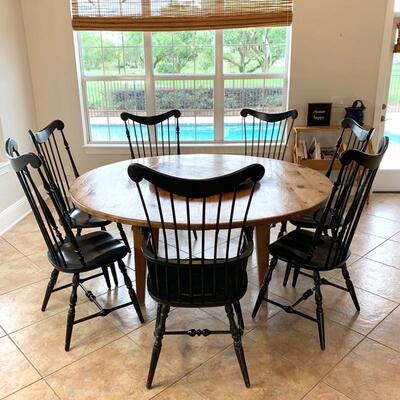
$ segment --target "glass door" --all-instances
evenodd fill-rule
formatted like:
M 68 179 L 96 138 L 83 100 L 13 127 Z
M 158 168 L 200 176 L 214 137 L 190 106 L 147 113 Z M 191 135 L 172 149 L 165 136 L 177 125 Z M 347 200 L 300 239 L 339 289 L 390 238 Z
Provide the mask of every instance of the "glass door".
M 388 150 L 382 162 L 381 167 L 376 179 L 374 186 L 374 191 L 400 192 L 400 53 L 393 53 L 391 65 L 389 88 L 387 96 L 387 102 L 383 104 L 380 119 L 381 126 L 375 126 L 378 135 L 381 131 L 385 136 L 388 136 L 390 141 Z M 400 22 L 400 19 L 394 19 L 394 28 L 393 33 L 396 33 L 396 39 L 398 32 L 396 28 Z

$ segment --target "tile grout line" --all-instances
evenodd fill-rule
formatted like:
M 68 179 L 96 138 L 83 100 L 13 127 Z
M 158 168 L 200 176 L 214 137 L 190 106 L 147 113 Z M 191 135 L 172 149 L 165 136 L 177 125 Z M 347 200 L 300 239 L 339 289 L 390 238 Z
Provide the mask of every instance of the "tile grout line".
M 313 390 L 314 390 L 316 386 L 321 383 L 325 383 L 324 380 L 341 362 L 353 352 L 355 348 L 356 348 L 363 342 L 368 338 L 364 335 L 360 335 L 363 336 L 361 340 L 356 344 L 333 366 L 329 369 L 313 387 L 300 399 L 302 400 Z M 341 393 L 341 392 L 334 387 L 327 385 L 329 386 Z M 344 395 L 347 397 L 349 396 Z

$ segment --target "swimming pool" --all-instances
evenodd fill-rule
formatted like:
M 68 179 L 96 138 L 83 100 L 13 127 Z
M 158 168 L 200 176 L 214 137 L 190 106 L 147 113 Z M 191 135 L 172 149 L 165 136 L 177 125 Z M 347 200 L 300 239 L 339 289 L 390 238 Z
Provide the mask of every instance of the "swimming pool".
M 390 142 L 400 143 L 400 132 L 398 133 L 391 131 L 385 130 L 384 133 L 385 136 L 389 137 Z
M 214 124 L 180 124 L 180 141 L 214 141 Z M 93 141 L 113 141 L 117 142 L 126 141 L 125 125 L 121 124 L 106 125 L 102 124 L 91 124 L 91 133 Z M 231 123 L 224 125 L 224 139 L 230 141 L 239 140 L 243 140 L 242 129 L 242 123 Z M 272 132 L 272 127 L 270 127 L 267 137 L 269 139 Z M 170 124 L 171 132 L 175 132 L 175 126 Z M 247 135 L 249 138 L 251 134 L 250 130 Z M 174 141 L 175 137 L 171 135 L 171 139 Z M 273 135 L 276 136 L 276 131 Z
M 214 141 L 214 128 L 213 124 L 200 124 L 196 125 L 192 124 L 180 124 L 180 141 Z M 91 124 L 92 141 L 112 141 L 119 142 L 127 140 L 125 130 L 125 126 L 122 124 L 114 124 L 109 126 L 102 124 Z M 228 141 L 242 140 L 243 138 L 241 123 L 224 124 L 224 139 Z M 400 132 L 398 133 L 391 130 L 385 130 L 385 135 L 389 137 L 390 141 L 397 143 L 400 143 Z M 174 125 L 171 125 L 171 132 L 175 131 Z M 268 140 L 272 132 L 272 128 L 267 136 Z M 250 136 L 251 132 L 248 132 L 248 136 Z M 170 138 L 173 140 L 176 138 L 172 137 Z

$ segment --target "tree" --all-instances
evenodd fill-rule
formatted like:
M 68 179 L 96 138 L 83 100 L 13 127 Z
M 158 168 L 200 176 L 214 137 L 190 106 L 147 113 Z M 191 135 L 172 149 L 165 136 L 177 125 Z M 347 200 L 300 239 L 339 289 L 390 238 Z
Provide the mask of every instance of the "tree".
M 273 64 L 284 56 L 286 31 L 285 28 L 248 28 L 244 29 L 224 30 L 224 59 L 227 63 L 228 68 L 228 72 L 250 73 L 255 72 L 265 72 L 270 70 Z
M 212 72 L 214 64 L 213 45 L 213 32 L 177 32 L 173 33 L 163 32 L 152 33 L 153 60 L 154 70 L 158 73 L 192 73 L 198 72 L 203 73 Z

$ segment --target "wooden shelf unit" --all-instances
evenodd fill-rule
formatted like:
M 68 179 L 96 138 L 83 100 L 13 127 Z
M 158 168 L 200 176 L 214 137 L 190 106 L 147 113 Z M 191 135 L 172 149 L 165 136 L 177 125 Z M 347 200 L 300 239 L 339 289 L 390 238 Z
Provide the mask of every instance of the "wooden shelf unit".
M 322 159 L 318 160 L 310 159 L 301 159 L 299 147 L 299 141 L 302 133 L 318 132 L 323 133 L 323 132 L 330 133 L 335 133 L 338 135 L 332 139 L 332 146 L 336 146 L 337 137 L 340 135 L 342 128 L 341 126 L 308 126 L 304 127 L 293 127 L 294 134 L 293 155 L 293 162 L 297 164 L 305 166 L 311 168 L 315 170 L 326 171 L 331 161 L 330 159 Z M 336 160 L 334 163 L 333 169 L 337 170 L 340 166 L 340 162 Z

